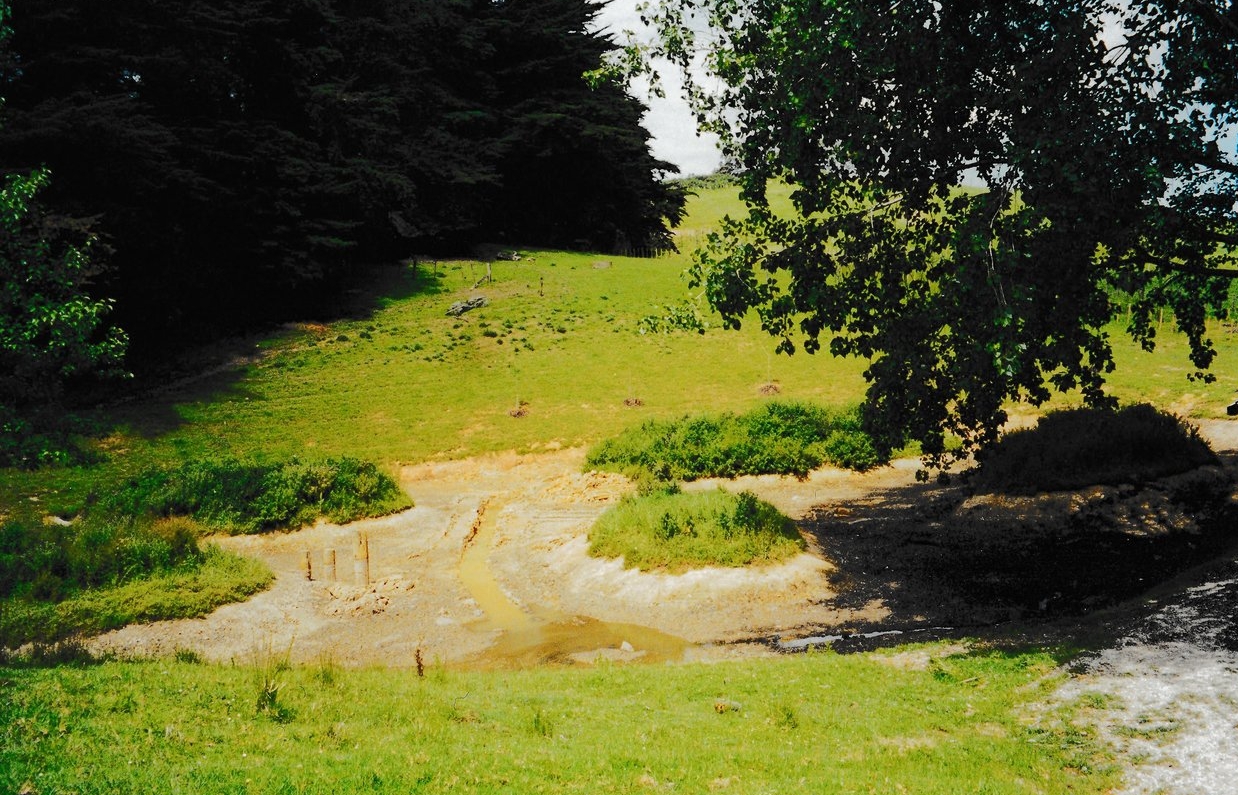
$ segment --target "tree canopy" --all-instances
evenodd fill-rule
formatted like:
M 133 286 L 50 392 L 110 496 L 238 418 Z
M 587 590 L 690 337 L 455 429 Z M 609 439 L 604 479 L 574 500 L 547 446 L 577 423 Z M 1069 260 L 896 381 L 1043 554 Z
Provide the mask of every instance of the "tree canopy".
M 109 266 L 95 287 L 116 300 L 116 317 L 139 347 L 185 342 L 286 316 L 311 301 L 338 295 L 340 282 L 377 263 L 432 250 L 466 251 L 474 243 L 666 246 L 685 197 L 661 178 L 675 169 L 650 155 L 647 134 L 639 125 L 644 106 L 615 84 L 591 88 L 582 78 L 613 44 L 589 25 L 598 7 L 590 0 L 440 0 L 413 4 L 394 0 L 186 0 L 172 4 L 155 0 L 30 0 L 13 8 L 13 36 L 4 53 L 5 124 L 0 129 L 0 170 L 27 173 L 46 164 L 57 176 L 43 196 L 49 207 L 68 217 L 91 219 Z
M 956 434 L 969 452 L 995 440 L 1008 399 L 1040 405 L 1055 391 L 1079 390 L 1088 403 L 1105 404 L 1104 380 L 1114 365 L 1107 329 L 1121 299 L 1130 301 L 1129 333 L 1148 349 L 1155 343 L 1154 310 L 1167 306 L 1189 341 L 1194 377 L 1205 378 L 1214 353 L 1204 321 L 1238 271 L 1238 5 L 1216 0 L 1042 0 L 996 4 L 966 0 L 837 0 L 803 3 L 786 0 L 667 0 L 645 11 L 661 35 L 651 49 L 684 67 L 701 122 L 723 133 L 728 153 L 740 166 L 748 216 L 729 221 L 697 258 L 694 275 L 729 326 L 738 326 L 752 311 L 782 349 L 868 357 L 866 423 L 886 450 L 917 439 L 933 463 L 946 463 L 945 439 Z M 793 215 L 778 218 L 765 200 L 770 179 L 793 185 Z
M 0 466 L 30 466 L 65 458 L 71 423 L 63 422 L 59 410 L 64 387 L 71 380 L 93 374 L 120 374 L 119 366 L 127 341 L 125 333 L 105 323 L 112 303 L 89 296 L 85 288 L 93 270 L 88 251 L 93 241 L 78 225 L 47 213 L 38 203 L 38 194 L 46 188 L 51 177 L 45 168 L 26 174 L 8 174 L 0 184 Z M 11 9 L 7 0 L 0 0 L 0 44 L 12 34 L 8 24 Z

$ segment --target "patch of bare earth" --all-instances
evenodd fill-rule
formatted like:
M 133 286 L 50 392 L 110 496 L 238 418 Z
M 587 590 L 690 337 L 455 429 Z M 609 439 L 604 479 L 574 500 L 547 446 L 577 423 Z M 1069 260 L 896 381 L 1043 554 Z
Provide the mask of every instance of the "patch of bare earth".
M 189 648 L 212 660 L 243 660 L 257 648 L 291 648 L 293 660 L 412 666 L 418 649 L 425 659 L 461 664 L 501 656 L 522 664 L 597 659 L 708 659 L 799 648 L 821 637 L 839 647 L 920 639 L 918 632 L 956 634 L 1044 625 L 1101 611 L 1216 553 L 1217 537 L 1176 501 L 1174 486 L 1110 487 L 1033 498 L 971 497 L 960 487 L 916 483 L 917 461 L 903 461 L 865 474 L 825 468 L 802 480 L 768 476 L 727 481 L 727 489 L 750 489 L 798 520 L 809 550 L 781 565 L 743 569 L 709 568 L 676 575 L 625 569 L 621 561 L 590 558 L 586 532 L 599 515 L 632 487 L 622 476 L 583 471 L 583 450 L 523 455 L 507 454 L 406 466 L 400 481 L 417 506 L 399 515 L 342 526 L 326 524 L 282 534 L 216 539 L 216 544 L 266 561 L 278 576 L 271 590 L 202 619 L 127 627 L 94 640 L 96 648 L 131 655 L 158 655 Z M 354 561 L 361 537 L 369 543 L 368 573 Z M 1191 477 L 1225 480 L 1218 468 Z M 719 483 L 703 480 L 686 488 L 715 488 Z M 460 566 L 467 553 L 476 565 Z M 334 549 L 334 571 L 326 565 Z
M 213 539 L 222 547 L 264 560 L 278 575 L 274 587 L 244 603 L 226 606 L 205 618 L 126 627 L 94 640 L 95 648 L 127 655 L 159 655 L 190 648 L 210 660 L 243 660 L 258 648 L 290 648 L 293 660 L 410 666 L 419 648 L 425 659 L 458 662 L 475 659 L 512 628 L 489 618 L 481 604 L 486 586 L 460 578 L 460 562 L 485 512 L 495 524 L 484 560 L 505 601 L 541 623 L 558 627 L 612 625 L 623 628 L 595 650 L 563 648 L 545 659 L 641 658 L 642 628 L 688 641 L 682 660 L 769 652 L 766 647 L 741 643 L 809 626 L 880 622 L 888 613 L 879 598 L 857 605 L 838 606 L 831 580 L 835 569 L 816 548 L 778 566 L 744 569 L 709 568 L 678 575 L 624 569 L 622 562 L 588 557 L 586 532 L 599 515 L 632 487 L 623 476 L 582 471 L 583 450 L 526 455 L 502 454 L 462 461 L 427 463 L 403 468 L 400 481 L 417 506 L 399 515 L 342 526 L 323 524 L 289 533 Z M 846 503 L 873 489 L 914 482 L 914 465 L 904 462 L 866 475 L 824 470 L 803 481 L 773 477 L 746 479 L 734 486 L 754 489 L 792 515 L 803 516 L 821 500 Z M 361 535 L 367 539 L 370 557 L 368 579 L 356 567 L 355 553 Z M 335 560 L 334 572 L 326 568 L 331 549 Z

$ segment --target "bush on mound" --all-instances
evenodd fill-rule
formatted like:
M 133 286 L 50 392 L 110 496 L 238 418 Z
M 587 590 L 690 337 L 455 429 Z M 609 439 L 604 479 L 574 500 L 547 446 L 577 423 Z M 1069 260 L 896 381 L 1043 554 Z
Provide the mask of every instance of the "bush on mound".
M 662 569 L 674 572 L 705 566 L 736 567 L 780 562 L 802 551 L 805 545 L 793 522 L 774 507 L 749 492 L 731 493 L 722 489 L 706 492 L 684 493 L 672 487 L 648 494 L 628 496 L 601 516 L 589 532 L 589 553 L 597 557 L 622 557 L 626 567 L 644 570 Z
M 1199 434 L 1198 428 L 1173 415 L 1161 411 L 1148 404 L 1135 404 L 1117 411 L 1091 408 L 1081 408 L 1052 412 L 1041 419 L 1036 427 L 1005 433 L 995 445 L 977 456 L 978 467 L 973 474 L 973 482 L 979 490 L 1020 494 L 1077 489 L 1093 485 L 1140 484 L 1218 462 L 1217 457 Z
M 728 413 L 710 416 L 686 417 L 671 421 L 649 421 L 594 446 L 587 455 L 586 465 L 592 468 L 616 471 L 638 479 L 649 478 L 670 482 L 703 478 L 763 474 L 787 474 L 803 477 L 826 462 L 861 471 L 886 463 L 876 452 L 868 435 L 862 430 L 857 407 L 839 411 L 797 402 L 771 402 L 743 415 Z

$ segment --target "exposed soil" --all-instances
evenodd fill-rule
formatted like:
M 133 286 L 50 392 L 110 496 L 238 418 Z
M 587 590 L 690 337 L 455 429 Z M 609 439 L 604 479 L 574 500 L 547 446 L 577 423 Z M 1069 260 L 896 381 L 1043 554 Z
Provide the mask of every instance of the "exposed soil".
M 1104 623 L 1111 608 L 1184 570 L 1215 557 L 1231 542 L 1230 521 L 1199 522 L 1191 486 L 1225 481 L 1233 467 L 1200 471 L 1186 479 L 1149 488 L 1115 487 L 1032 498 L 969 498 L 963 488 L 916 483 L 917 461 L 905 461 L 865 474 L 823 468 L 803 480 L 758 476 L 725 483 L 730 490 L 749 489 L 799 520 L 810 550 L 781 565 L 752 569 L 705 569 L 678 575 L 640 572 L 586 555 L 586 532 L 598 515 L 631 487 L 622 476 L 582 471 L 582 450 L 523 455 L 510 454 L 404 467 L 400 481 L 417 506 L 398 515 L 342 527 L 325 524 L 286 534 L 218 539 L 220 546 L 264 559 L 278 575 L 271 590 L 202 619 L 133 626 L 97 638 L 94 646 L 128 655 L 158 655 L 189 648 L 209 659 L 242 661 L 264 648 L 290 648 L 293 660 L 410 667 L 419 648 L 426 660 L 466 665 L 521 665 L 550 661 L 701 659 L 776 653 L 840 635 L 839 647 L 943 635 L 1056 635 Z M 1238 449 L 1238 423 L 1219 422 L 1204 429 L 1218 448 Z M 353 564 L 359 536 L 368 538 L 370 557 L 368 579 Z M 329 549 L 337 551 L 334 576 L 324 566 Z M 690 488 L 714 488 L 717 482 L 699 482 Z M 303 570 L 308 551 L 312 580 Z
M 1238 733 L 1233 712 L 1238 700 L 1238 561 L 1236 551 L 1157 587 L 1126 607 L 1108 628 L 1118 630 L 1115 637 L 1102 642 L 1075 663 L 1075 673 L 1057 694 L 1057 699 L 1095 704 L 1095 708 L 1084 712 L 1082 720 L 1095 726 L 1126 767 L 1122 793 L 1129 795 L 1191 795 L 1234 792 L 1238 776 Z

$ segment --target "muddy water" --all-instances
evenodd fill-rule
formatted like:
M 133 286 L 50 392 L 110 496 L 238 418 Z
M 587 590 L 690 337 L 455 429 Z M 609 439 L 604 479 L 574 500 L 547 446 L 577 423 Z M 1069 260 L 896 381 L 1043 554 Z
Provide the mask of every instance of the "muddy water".
M 485 616 L 468 626 L 480 632 L 500 631 L 501 635 L 494 645 L 467 663 L 471 666 L 486 668 L 523 668 L 549 664 L 593 663 L 601 659 L 625 662 L 661 662 L 682 660 L 691 643 L 648 627 L 629 624 L 603 622 L 590 617 L 566 615 L 542 606 L 527 609 L 516 604 L 507 596 L 487 562 L 497 534 L 497 508 L 492 500 L 480 505 L 470 538 L 466 539 L 459 570 L 462 581 Z

